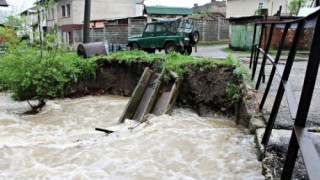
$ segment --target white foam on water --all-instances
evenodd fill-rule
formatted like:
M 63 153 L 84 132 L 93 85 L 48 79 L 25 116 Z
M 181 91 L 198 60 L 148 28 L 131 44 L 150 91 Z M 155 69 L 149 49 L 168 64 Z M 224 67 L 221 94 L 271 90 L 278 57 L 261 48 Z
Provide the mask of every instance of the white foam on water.
M 94 130 L 95 127 L 104 128 L 117 125 L 118 120 L 129 98 L 114 96 L 107 96 L 93 97 L 89 96 L 83 98 L 48 101 L 43 111 L 37 115 L 20 116 L 10 111 L 0 111 L 0 179 L 144 179 L 234 179 L 265 179 L 261 174 L 261 163 L 256 160 L 253 137 L 244 130 L 231 121 L 200 117 L 190 110 L 186 109 L 175 109 L 172 115 L 152 116 L 145 122 L 133 129 L 129 129 L 136 124 L 127 120 L 125 125 L 117 132 L 108 135 Z M 5 99 L 4 108 L 6 103 L 11 108 L 21 108 L 20 104 L 12 101 L 2 94 L 0 100 Z

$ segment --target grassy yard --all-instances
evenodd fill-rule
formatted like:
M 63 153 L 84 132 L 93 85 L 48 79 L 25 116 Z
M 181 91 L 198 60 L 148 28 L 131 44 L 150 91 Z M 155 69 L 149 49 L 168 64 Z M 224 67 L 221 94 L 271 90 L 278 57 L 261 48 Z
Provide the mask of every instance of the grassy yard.
M 220 45 L 224 45 L 229 43 L 229 41 L 227 40 L 223 41 L 219 41 L 205 42 L 199 42 L 198 41 L 197 46 L 207 46 Z
M 247 50 L 243 51 L 239 50 L 233 50 L 229 48 L 225 48 L 224 51 L 225 52 L 232 54 L 251 54 L 251 50 Z

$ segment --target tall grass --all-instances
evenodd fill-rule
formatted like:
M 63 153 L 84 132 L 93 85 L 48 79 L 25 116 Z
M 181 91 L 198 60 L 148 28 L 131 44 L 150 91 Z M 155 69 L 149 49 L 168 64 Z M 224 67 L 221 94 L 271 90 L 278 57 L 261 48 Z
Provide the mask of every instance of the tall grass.
M 173 53 L 168 55 L 162 54 L 149 54 L 142 51 L 135 50 L 133 51 L 121 51 L 110 54 L 106 56 L 101 56 L 93 57 L 93 59 L 104 59 L 108 61 L 115 60 L 119 61 L 121 63 L 125 63 L 129 65 L 134 62 L 135 63 L 151 63 L 157 60 L 161 60 L 161 68 L 166 68 L 177 73 L 177 74 L 181 76 L 186 73 L 191 65 L 197 68 L 202 68 L 221 66 L 231 66 L 235 68 L 241 64 L 229 54 L 228 58 L 225 60 L 220 60 L 209 58 L 202 58 L 190 56 L 185 56 L 178 53 Z

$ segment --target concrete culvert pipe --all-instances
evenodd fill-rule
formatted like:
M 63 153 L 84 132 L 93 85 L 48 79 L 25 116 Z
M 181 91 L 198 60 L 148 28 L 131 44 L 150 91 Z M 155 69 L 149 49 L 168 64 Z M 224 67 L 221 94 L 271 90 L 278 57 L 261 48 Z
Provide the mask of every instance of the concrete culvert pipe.
M 85 58 L 88 58 L 92 56 L 101 55 L 107 55 L 107 52 L 106 47 L 104 42 L 93 42 L 95 43 L 91 43 L 79 44 L 77 48 L 77 52 L 78 56 L 81 56 Z

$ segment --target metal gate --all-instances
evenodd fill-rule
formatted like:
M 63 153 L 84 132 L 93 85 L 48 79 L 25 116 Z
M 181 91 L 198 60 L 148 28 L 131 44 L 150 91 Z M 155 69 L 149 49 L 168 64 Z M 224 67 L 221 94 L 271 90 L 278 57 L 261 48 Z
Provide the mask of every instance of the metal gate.
M 255 87 L 258 91 L 261 81 L 265 79 L 265 67 L 267 61 L 271 62 L 273 66 L 259 108 L 261 111 L 263 108 L 276 72 L 280 75 L 281 80 L 278 88 L 277 93 L 263 138 L 262 143 L 266 149 L 280 106 L 284 93 L 286 96 L 291 117 L 294 122 L 292 133 L 290 140 L 285 162 L 282 173 L 281 179 L 291 179 L 298 152 L 299 148 L 300 149 L 302 156 L 309 178 L 316 180 L 320 179 L 320 159 L 314 144 L 306 127 L 306 123 L 314 89 L 319 67 L 320 57 L 320 10 L 304 18 L 295 21 L 275 23 L 256 23 L 254 27 L 253 43 L 252 48 L 250 62 L 250 67 L 252 70 L 252 80 L 256 79 L 254 74 L 258 74 Z M 304 79 L 299 103 L 296 99 L 289 81 L 291 70 L 294 62 L 299 41 L 301 39 L 303 30 L 308 27 L 314 27 L 313 39 Z M 291 46 L 283 69 L 279 61 L 288 32 L 294 30 L 295 32 Z M 281 28 L 283 29 L 276 55 L 274 59 L 269 53 L 271 43 L 275 28 Z M 260 27 L 260 38 L 257 45 L 255 43 L 255 37 L 258 32 L 256 27 Z M 256 72 L 259 60 L 260 52 L 262 55 L 262 59 L 259 72 Z M 265 44 L 262 46 L 263 37 L 266 33 Z

